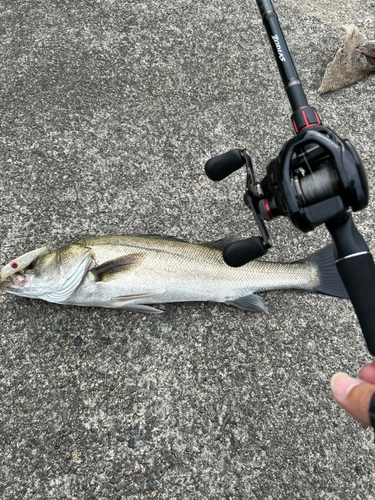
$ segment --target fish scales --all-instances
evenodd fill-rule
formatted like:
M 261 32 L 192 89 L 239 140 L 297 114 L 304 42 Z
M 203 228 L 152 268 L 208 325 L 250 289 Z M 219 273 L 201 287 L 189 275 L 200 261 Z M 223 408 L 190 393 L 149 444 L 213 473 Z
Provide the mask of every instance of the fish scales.
M 161 298 L 147 299 L 144 303 L 152 303 L 180 301 L 220 300 L 237 296 L 242 296 L 259 291 L 265 291 L 282 288 L 311 288 L 318 284 L 317 267 L 300 263 L 282 264 L 259 261 L 253 261 L 240 268 L 231 268 L 224 263 L 221 252 L 207 247 L 192 244 L 169 241 L 128 238 L 124 237 L 121 244 L 118 236 L 109 242 L 98 242 L 94 239 L 88 239 L 81 242 L 92 249 L 92 257 L 97 265 L 117 258 L 125 253 L 146 252 L 146 257 L 132 275 L 121 277 L 125 287 L 130 285 L 130 281 L 134 282 L 133 290 L 150 288 L 167 290 Z

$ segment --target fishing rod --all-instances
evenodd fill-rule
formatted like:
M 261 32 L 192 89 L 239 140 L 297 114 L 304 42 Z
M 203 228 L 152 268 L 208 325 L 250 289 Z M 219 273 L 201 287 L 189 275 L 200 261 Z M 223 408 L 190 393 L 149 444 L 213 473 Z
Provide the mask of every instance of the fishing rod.
M 207 176 L 214 181 L 220 181 L 245 165 L 247 174 L 246 191 L 243 200 L 253 213 L 261 236 L 230 243 L 223 249 L 223 258 L 229 266 L 238 267 L 265 254 L 272 244 L 264 221 L 271 221 L 281 216 L 287 216 L 300 231 L 309 232 L 324 223 L 332 236 L 336 266 L 355 310 L 370 353 L 375 355 L 375 265 L 367 244 L 354 225 L 351 213 L 366 208 L 369 198 L 367 178 L 360 158 L 350 142 L 340 137 L 322 124 L 316 110 L 308 104 L 276 15 L 271 0 L 256 0 L 293 113 L 291 119 L 295 135 L 284 144 L 277 158 L 272 159 L 267 166 L 267 174 L 260 183 L 256 181 L 248 149 L 235 149 L 206 161 L 205 169 Z

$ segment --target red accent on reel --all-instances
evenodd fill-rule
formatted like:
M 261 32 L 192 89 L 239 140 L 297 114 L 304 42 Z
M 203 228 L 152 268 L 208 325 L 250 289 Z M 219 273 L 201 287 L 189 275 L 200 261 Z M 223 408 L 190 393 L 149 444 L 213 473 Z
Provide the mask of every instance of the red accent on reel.
M 271 208 L 270 210 L 268 199 L 265 199 L 264 202 L 264 204 L 268 214 L 269 214 L 270 218 L 273 219 L 275 218 L 273 214 L 272 213 Z
M 294 112 L 292 116 L 292 122 L 295 130 L 297 134 L 303 130 L 310 127 L 321 125 L 320 120 L 314 108 L 307 106 L 303 106 Z

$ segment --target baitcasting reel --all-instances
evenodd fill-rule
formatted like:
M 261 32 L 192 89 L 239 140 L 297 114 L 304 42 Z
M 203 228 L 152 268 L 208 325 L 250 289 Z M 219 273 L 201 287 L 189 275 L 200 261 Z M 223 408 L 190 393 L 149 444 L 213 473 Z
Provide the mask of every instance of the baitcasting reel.
M 375 265 L 366 243 L 355 227 L 350 212 L 361 210 L 367 206 L 369 197 L 367 180 L 361 160 L 349 141 L 341 139 L 332 131 L 322 125 L 315 109 L 308 104 L 270 0 L 256 0 L 262 17 L 293 112 L 291 117 L 295 136 L 284 144 L 279 155 L 268 164 L 266 177 L 260 182 L 256 182 L 250 156 L 247 150 L 236 149 L 208 160 L 205 166 L 206 173 L 211 180 L 220 181 L 246 164 L 247 181 L 244 199 L 246 205 L 251 209 L 260 231 L 261 236 L 231 243 L 224 248 L 223 257 L 228 266 L 238 267 L 265 254 L 272 245 L 264 221 L 270 221 L 280 216 L 287 216 L 298 229 L 308 232 L 325 223 L 333 239 L 336 265 L 356 312 L 370 352 L 375 356 Z

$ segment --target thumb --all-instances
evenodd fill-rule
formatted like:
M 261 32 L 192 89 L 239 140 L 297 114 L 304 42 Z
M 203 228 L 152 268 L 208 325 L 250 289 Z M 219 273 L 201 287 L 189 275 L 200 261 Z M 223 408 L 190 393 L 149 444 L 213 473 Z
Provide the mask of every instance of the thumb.
M 375 385 L 363 381 L 359 379 L 355 379 L 344 373 L 335 373 L 331 380 L 331 391 L 336 401 L 339 405 L 359 422 L 365 425 L 371 426 L 369 415 L 369 408 L 372 397 L 375 392 Z

